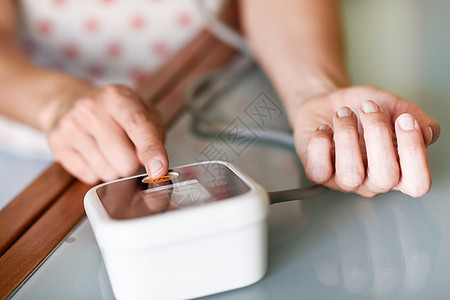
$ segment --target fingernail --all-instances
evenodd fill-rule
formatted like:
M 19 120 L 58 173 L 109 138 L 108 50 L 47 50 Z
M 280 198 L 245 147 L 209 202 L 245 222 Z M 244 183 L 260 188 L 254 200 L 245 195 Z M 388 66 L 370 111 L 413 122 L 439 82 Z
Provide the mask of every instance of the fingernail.
M 351 110 L 347 107 L 344 107 L 340 108 L 337 112 L 337 114 L 339 118 L 344 117 L 348 117 L 352 115 L 352 114 Z
M 379 107 L 373 101 L 369 100 L 368 100 L 364 102 L 362 106 L 362 109 L 364 113 L 370 113 L 377 112 L 379 111 Z
M 434 134 L 432 129 L 431 126 L 428 126 L 428 130 L 430 131 L 430 137 L 429 144 L 431 144 L 433 140 Z
M 321 131 L 325 131 L 329 129 L 329 126 L 327 125 L 322 125 L 318 127 L 317 130 Z
M 151 162 L 150 166 L 150 170 L 151 174 L 149 174 L 151 178 L 157 177 L 156 176 L 164 167 L 161 160 L 157 159 L 155 159 Z
M 402 114 L 398 119 L 398 123 L 401 129 L 407 131 L 414 130 L 417 125 L 417 123 L 414 119 L 410 114 Z

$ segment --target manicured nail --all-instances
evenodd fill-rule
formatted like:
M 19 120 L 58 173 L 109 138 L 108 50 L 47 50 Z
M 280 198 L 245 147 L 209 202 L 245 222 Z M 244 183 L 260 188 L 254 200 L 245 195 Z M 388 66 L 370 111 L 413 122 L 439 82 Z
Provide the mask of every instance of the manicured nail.
M 413 115 L 408 114 L 404 114 L 398 117 L 398 123 L 401 129 L 407 131 L 414 130 L 417 125 L 418 127 L 417 123 L 412 116 Z
M 151 178 L 157 177 L 156 176 L 164 167 L 161 160 L 157 159 L 155 159 L 151 162 L 150 166 L 150 170 L 151 174 L 149 174 Z
M 428 126 L 428 130 L 430 131 L 430 137 L 429 144 L 431 144 L 433 140 L 434 134 L 432 129 L 431 126 Z
M 378 112 L 379 110 L 379 109 L 378 105 L 373 102 L 374 101 L 368 100 L 364 102 L 362 106 L 362 109 L 364 113 L 369 113 Z
M 340 108 L 337 112 L 337 114 L 339 118 L 344 117 L 348 117 L 352 115 L 352 111 L 347 107 L 344 107 Z
M 321 125 L 316 129 L 320 131 L 325 131 L 330 129 L 331 128 L 327 125 Z

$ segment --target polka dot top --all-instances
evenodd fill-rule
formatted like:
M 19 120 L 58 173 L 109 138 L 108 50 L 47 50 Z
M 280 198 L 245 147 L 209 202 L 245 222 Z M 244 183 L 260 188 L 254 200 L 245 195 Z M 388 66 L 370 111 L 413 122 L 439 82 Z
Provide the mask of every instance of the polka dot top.
M 62 70 L 79 77 L 88 79 L 100 85 L 115 83 L 134 85 L 144 78 L 142 74 L 156 69 L 195 36 L 203 26 L 202 18 L 197 9 L 195 0 L 29 0 L 19 0 L 19 7 L 21 19 L 22 39 L 24 49 L 32 60 L 37 64 Z M 212 12 L 217 12 L 220 5 L 219 1 L 204 1 Z

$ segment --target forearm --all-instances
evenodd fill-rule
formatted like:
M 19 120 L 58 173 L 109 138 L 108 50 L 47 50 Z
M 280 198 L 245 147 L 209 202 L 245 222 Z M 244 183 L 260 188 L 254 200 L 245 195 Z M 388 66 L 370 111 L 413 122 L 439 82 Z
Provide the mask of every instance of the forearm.
M 83 81 L 54 70 L 39 68 L 31 64 L 14 43 L 11 39 L 7 39 L 3 44 L 0 50 L 0 113 L 41 130 L 45 131 L 52 127 L 56 115 L 63 113 L 64 107 L 69 107 L 69 103 L 75 98 L 81 96 L 91 89 L 91 85 Z
M 63 113 L 64 107 L 68 107 L 73 99 L 84 93 L 92 87 L 89 84 L 83 81 L 53 70 L 39 68 L 33 65 L 22 52 L 17 41 L 18 32 L 16 16 L 16 8 L 13 1 L 0 1 L 0 113 L 44 131 L 48 130 L 52 127 L 57 115 Z
M 245 0 L 240 2 L 244 30 L 250 43 L 254 55 L 270 77 L 283 101 L 291 122 L 293 118 L 292 114 L 301 103 L 307 99 L 336 89 L 349 84 L 349 80 L 343 63 L 342 47 L 338 4 L 336 0 L 294 0 L 272 1 Z

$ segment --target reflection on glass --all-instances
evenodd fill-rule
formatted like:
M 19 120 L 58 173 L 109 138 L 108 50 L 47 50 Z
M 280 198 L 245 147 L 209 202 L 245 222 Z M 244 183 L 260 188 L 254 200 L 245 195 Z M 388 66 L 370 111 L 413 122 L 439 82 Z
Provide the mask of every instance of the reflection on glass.
M 282 261 L 287 254 L 283 249 L 287 249 L 291 252 L 299 253 L 294 263 L 290 262 L 288 270 L 293 274 L 284 274 L 285 278 L 299 277 L 302 272 L 311 272 L 318 280 L 316 293 L 312 287 L 307 288 L 310 299 L 322 294 L 324 285 L 329 287 L 334 299 L 353 298 L 352 293 L 363 299 L 418 299 L 426 290 L 440 238 L 439 232 L 431 218 L 427 214 L 420 199 L 412 199 L 408 196 L 398 195 L 392 197 L 388 194 L 369 199 L 355 195 L 351 195 L 330 191 L 319 199 L 302 201 L 303 207 L 320 203 L 320 207 L 307 228 L 285 243 L 278 245 L 279 249 L 274 251 L 277 255 L 273 260 Z M 297 293 L 306 290 L 300 281 L 295 288 Z M 277 289 L 290 289 L 294 286 L 292 282 L 282 287 L 278 286 Z M 312 262 L 309 266 L 304 262 Z M 308 278 L 309 274 L 303 276 Z
M 144 203 L 148 206 L 149 210 L 156 212 L 162 212 L 168 210 L 173 210 L 197 205 L 204 204 L 213 199 L 211 195 L 196 179 L 168 185 L 164 185 L 160 187 L 152 188 L 141 191 L 140 194 Z
M 144 182 L 145 175 L 140 176 L 116 182 L 102 186 L 97 190 L 97 194 L 105 208 L 112 218 L 119 219 L 128 219 L 154 215 L 201 205 L 234 197 L 249 191 L 249 187 L 233 172 L 224 165 L 217 163 L 208 163 L 172 169 L 180 174 L 171 180 L 160 182 Z

